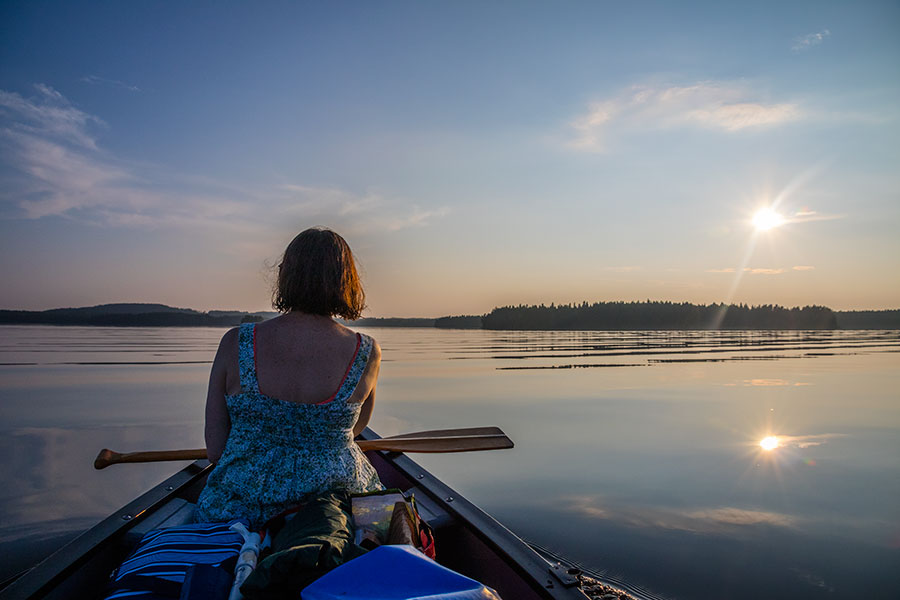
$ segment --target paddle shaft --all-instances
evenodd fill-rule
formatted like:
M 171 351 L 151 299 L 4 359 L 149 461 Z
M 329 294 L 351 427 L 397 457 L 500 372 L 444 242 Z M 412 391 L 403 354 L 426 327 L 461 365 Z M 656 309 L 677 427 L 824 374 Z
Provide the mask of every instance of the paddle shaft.
M 436 430 L 370 440 L 361 440 L 356 442 L 362 451 L 378 451 L 440 453 L 462 452 L 512 448 L 514 443 L 497 428 L 472 428 L 460 430 Z M 197 449 L 119 453 L 104 448 L 94 462 L 95 469 L 102 469 L 112 464 L 206 459 L 207 454 L 205 449 Z M 487 431 L 491 433 L 452 435 L 464 431 Z M 451 433 L 451 435 L 441 435 L 443 433 Z

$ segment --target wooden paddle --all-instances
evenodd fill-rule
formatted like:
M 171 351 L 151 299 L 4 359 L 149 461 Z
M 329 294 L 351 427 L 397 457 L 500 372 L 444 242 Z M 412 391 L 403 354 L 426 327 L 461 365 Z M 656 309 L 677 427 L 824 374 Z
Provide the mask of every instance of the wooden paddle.
M 513 448 L 514 444 L 499 428 L 487 427 L 424 431 L 371 440 L 358 440 L 357 445 L 364 451 L 420 452 L 425 453 L 449 453 Z M 96 470 L 102 469 L 113 464 L 124 463 L 153 462 L 207 459 L 206 449 L 197 449 L 120 453 L 107 449 L 102 449 L 93 463 Z

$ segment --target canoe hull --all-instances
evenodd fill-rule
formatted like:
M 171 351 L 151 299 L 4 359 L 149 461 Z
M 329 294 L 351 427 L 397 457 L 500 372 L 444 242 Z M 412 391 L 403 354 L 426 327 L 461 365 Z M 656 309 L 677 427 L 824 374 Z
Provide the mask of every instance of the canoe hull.
M 385 452 L 368 452 L 367 455 L 386 486 L 413 492 L 423 516 L 436 530 L 438 562 L 491 587 L 507 600 L 583 600 L 588 597 L 578 588 L 574 579 L 560 574 L 518 537 L 405 455 Z M 0 592 L 0 600 L 35 598 L 102 598 L 111 572 L 124 559 L 143 532 L 184 517 L 198 497 L 212 468 L 206 460 L 191 464 L 117 511 L 46 559 Z M 377 435 L 367 429 L 362 438 L 377 439 Z

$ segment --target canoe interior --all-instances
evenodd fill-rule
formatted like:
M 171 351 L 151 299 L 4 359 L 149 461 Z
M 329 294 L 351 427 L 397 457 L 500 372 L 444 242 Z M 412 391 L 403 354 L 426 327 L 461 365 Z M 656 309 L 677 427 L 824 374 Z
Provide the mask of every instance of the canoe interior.
M 394 453 L 368 452 L 368 456 L 385 485 L 413 493 L 423 517 L 435 530 L 438 562 L 494 588 L 505 600 L 583 600 L 587 597 L 570 577 L 553 575 L 558 572 L 519 538 L 406 456 Z M 63 599 L 76 598 L 103 598 L 111 572 L 120 564 L 145 532 L 160 526 L 172 526 L 186 522 L 211 469 L 206 461 L 196 461 L 130 503 L 62 548 L 0 592 L 1 600 L 33 598 Z M 368 439 L 378 438 L 369 429 L 362 436 Z

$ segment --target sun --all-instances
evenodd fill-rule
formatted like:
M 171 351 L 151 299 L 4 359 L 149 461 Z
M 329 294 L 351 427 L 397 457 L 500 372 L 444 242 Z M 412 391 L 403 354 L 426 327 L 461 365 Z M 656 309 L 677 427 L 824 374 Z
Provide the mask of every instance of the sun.
M 756 212 L 752 219 L 752 222 L 757 231 L 767 231 L 785 224 L 786 220 L 783 216 L 770 207 L 763 207 Z
M 765 450 L 770 451 L 775 449 L 779 447 L 779 439 L 775 436 L 767 436 L 758 443 Z

